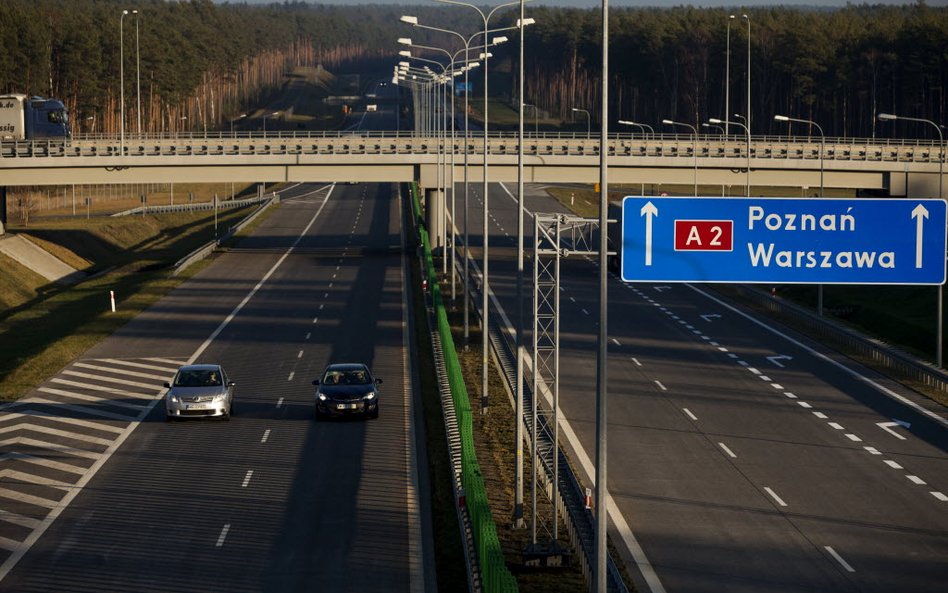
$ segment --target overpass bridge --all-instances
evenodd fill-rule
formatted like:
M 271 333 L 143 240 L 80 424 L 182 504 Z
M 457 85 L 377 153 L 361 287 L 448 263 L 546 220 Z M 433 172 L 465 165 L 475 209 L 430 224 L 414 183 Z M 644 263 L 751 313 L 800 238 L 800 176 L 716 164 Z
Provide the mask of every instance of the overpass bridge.
M 68 142 L 10 142 L 0 145 L 0 186 L 178 182 L 402 182 L 415 180 L 428 189 L 437 187 L 439 168 L 449 166 L 453 155 L 455 181 L 463 179 L 466 153 L 470 182 L 482 181 L 484 158 L 483 136 L 473 131 L 467 142 L 460 134 L 454 139 L 408 132 L 321 132 L 221 133 L 126 137 L 123 145 L 117 137 L 81 137 Z M 894 196 L 937 197 L 939 176 L 943 174 L 944 149 L 931 141 L 893 139 L 819 138 L 791 136 L 753 136 L 748 144 L 744 136 L 637 135 L 615 134 L 608 139 L 610 184 L 692 184 L 740 187 L 746 185 L 786 187 L 795 196 L 808 187 L 812 196 L 822 181 L 826 188 L 850 188 Z M 541 133 L 524 135 L 524 173 L 527 183 L 596 183 L 599 178 L 599 136 Z M 514 132 L 490 133 L 486 154 L 490 182 L 516 182 L 518 142 Z

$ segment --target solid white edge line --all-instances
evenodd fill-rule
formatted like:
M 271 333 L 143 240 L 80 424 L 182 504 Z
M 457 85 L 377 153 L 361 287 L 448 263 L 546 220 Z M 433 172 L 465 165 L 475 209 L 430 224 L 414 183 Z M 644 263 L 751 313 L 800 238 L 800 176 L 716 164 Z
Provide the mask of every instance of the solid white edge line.
M 607 488 L 607 506 L 608 515 L 649 589 L 653 593 L 666 593 L 666 589 L 631 529 Z M 560 427 L 576 455 L 579 463 L 588 477 L 591 486 L 595 488 L 595 470 L 592 462 L 565 415 L 559 419 Z M 504 324 L 501 329 L 513 336 L 512 324 L 494 293 L 488 286 L 489 297 L 500 315 Z M 551 407 L 552 405 L 552 393 L 544 381 L 539 386 L 541 393 Z M 532 373 L 533 361 L 530 353 L 525 353 L 524 368 Z M 475 273 L 479 273 L 476 262 L 472 262 Z
M 424 542 L 421 524 L 421 506 L 417 467 L 418 461 L 416 446 L 416 428 L 414 422 L 414 391 L 411 385 L 411 366 L 408 358 L 410 350 L 409 326 L 407 316 L 409 308 L 407 286 L 408 288 L 407 259 L 404 252 L 401 256 L 402 296 L 402 354 L 403 375 L 408 383 L 404 386 L 408 395 L 404 409 L 408 443 L 407 458 L 410 476 L 407 494 L 408 536 L 409 590 L 413 593 L 424 593 L 425 589 Z M 400 233 L 402 244 L 406 243 L 404 225 L 400 225 L 401 229 Z M 403 206 L 401 192 L 398 191 L 398 205 L 400 213 Z
M 686 283 L 687 286 L 696 292 L 717 303 L 740 315 L 749 321 L 765 329 L 841 370 L 853 377 L 864 382 L 884 394 L 906 405 L 916 411 L 934 420 L 943 427 L 948 428 L 948 420 L 926 409 L 912 401 L 900 395 L 869 378 L 855 371 L 774 328 L 742 311 L 696 287 Z
M 852 573 L 856 572 L 854 568 L 839 555 L 832 547 L 828 546 L 824 546 L 824 548 L 845 570 Z
M 161 399 L 156 397 L 136 418 L 132 418 L 130 423 L 89 469 L 87 473 L 78 480 L 73 487 L 47 515 L 38 528 L 31 532 L 18 548 L 0 566 L 0 583 L 4 579 L 17 563 L 44 533 L 125 441 Z M 333 190 L 330 190 L 311 221 L 289 249 L 252 290 L 188 360 L 185 364 L 193 364 L 199 355 L 207 348 L 286 258 L 312 226 L 324 207 Z M 224 529 L 229 529 L 229 523 Z

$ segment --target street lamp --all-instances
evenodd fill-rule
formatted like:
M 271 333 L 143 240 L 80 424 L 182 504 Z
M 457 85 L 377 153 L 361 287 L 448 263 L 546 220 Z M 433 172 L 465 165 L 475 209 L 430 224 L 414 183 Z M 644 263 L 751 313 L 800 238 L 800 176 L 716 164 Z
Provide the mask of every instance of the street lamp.
M 637 127 L 641 129 L 643 134 L 647 137 L 645 130 L 649 130 L 653 138 L 654 136 L 654 130 L 651 125 L 636 122 L 628 120 L 618 120 L 617 123 L 621 125 L 633 126 Z
M 133 10 L 132 12 L 136 17 L 135 21 L 136 29 L 136 77 L 137 99 L 137 108 L 136 108 L 138 128 L 138 134 L 140 138 L 142 134 L 141 100 L 140 85 L 140 61 L 139 38 L 139 14 L 138 10 Z
M 747 140 L 746 155 L 747 164 L 746 167 L 746 197 L 750 197 L 750 139 L 749 128 L 745 125 L 739 122 L 734 122 L 726 120 L 722 120 L 717 118 L 711 118 L 707 121 L 711 124 L 737 125 L 743 127 L 747 133 L 746 136 Z
M 697 179 L 698 175 L 697 152 L 697 129 L 692 125 L 667 119 L 665 119 L 661 122 L 666 125 L 674 125 L 687 127 L 693 132 L 693 148 L 694 170 L 694 196 L 697 197 L 698 193 L 698 184 Z
M 90 134 L 94 135 L 95 133 L 95 128 L 96 118 L 93 114 L 93 116 L 88 116 L 85 120 L 93 122 L 90 124 L 91 130 Z
M 941 126 L 930 120 L 922 118 L 916 118 L 885 113 L 879 113 L 877 116 L 880 121 L 889 121 L 902 120 L 930 124 L 938 131 L 940 155 L 939 164 L 939 198 L 944 200 L 943 186 L 945 155 L 944 137 L 941 131 Z M 937 323 L 936 363 L 940 368 L 943 363 L 943 285 L 939 285 L 938 290 Z
M 531 107 L 534 109 L 535 117 L 535 137 L 539 136 L 538 135 L 538 107 L 534 104 L 523 103 L 522 105 L 525 109 L 527 107 Z
M 571 112 L 581 112 L 586 114 L 587 122 L 587 136 L 591 136 L 591 117 L 589 111 L 579 108 L 571 108 Z
M 803 123 L 816 127 L 819 132 L 821 137 L 820 160 L 820 198 L 824 197 L 824 160 L 825 138 L 822 128 L 815 122 L 810 120 L 790 117 L 782 115 L 774 115 L 774 121 Z
M 723 127 L 718 125 L 714 125 L 707 123 L 703 123 L 700 125 L 704 128 L 716 128 L 721 131 L 721 134 L 726 134 L 726 129 Z
M 810 120 L 798 118 L 794 118 L 782 115 L 775 115 L 774 118 L 777 121 L 802 123 L 814 126 L 819 132 L 821 137 L 820 154 L 820 198 L 824 197 L 824 164 L 825 142 L 825 136 L 821 127 L 815 122 Z M 818 284 L 818 299 L 817 307 L 819 316 L 823 316 L 823 297 L 824 295 L 823 284 Z
M 746 122 L 746 127 L 748 139 L 748 151 L 749 149 L 751 131 L 751 78 L 751 36 L 749 15 L 742 13 L 741 18 L 746 21 L 747 25 L 747 102 L 746 109 L 747 113 Z
M 726 49 L 726 66 L 725 89 L 725 108 L 724 112 L 726 113 L 730 112 L 729 98 L 730 82 L 729 70 L 730 62 L 730 31 L 731 23 L 736 19 L 735 15 L 729 15 L 727 24 Z M 724 132 L 725 136 L 728 135 L 729 131 L 725 125 Z
M 231 135 L 233 136 L 235 132 L 234 127 L 235 122 L 243 119 L 246 118 L 247 114 L 246 113 L 242 114 L 241 113 L 238 117 L 230 119 L 231 129 Z
M 276 111 L 271 113 L 263 115 L 263 132 L 265 138 L 266 136 L 266 122 L 268 117 L 274 117 L 280 114 L 282 112 L 280 111 Z
M 124 157 L 124 124 L 125 122 L 124 111 L 124 35 L 123 31 L 124 17 L 129 14 L 129 10 L 123 10 L 120 16 L 120 145 L 121 153 Z

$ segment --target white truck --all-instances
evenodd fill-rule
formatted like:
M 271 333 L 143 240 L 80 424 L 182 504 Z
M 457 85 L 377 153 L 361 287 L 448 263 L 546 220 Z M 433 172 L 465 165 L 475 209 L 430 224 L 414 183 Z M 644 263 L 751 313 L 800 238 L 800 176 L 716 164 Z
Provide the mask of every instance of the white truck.
M 44 140 L 51 139 L 66 139 L 70 137 L 70 131 L 67 111 L 63 103 L 56 99 L 49 99 L 36 96 L 30 97 L 24 94 L 0 94 L 0 141 Z

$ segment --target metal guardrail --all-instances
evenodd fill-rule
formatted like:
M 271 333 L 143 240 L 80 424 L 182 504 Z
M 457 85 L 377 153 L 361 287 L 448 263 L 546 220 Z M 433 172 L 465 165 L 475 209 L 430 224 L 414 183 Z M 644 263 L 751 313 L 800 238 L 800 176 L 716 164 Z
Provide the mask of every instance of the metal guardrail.
M 884 368 L 890 369 L 901 376 L 944 393 L 948 391 L 948 374 L 944 370 L 923 361 L 890 345 L 820 316 L 794 303 L 777 298 L 758 288 L 748 285 L 730 285 L 741 297 L 750 300 L 758 306 L 772 313 L 791 319 L 795 327 L 804 329 L 818 336 L 827 343 L 840 345 Z
M 265 198 L 263 204 L 253 212 L 235 225 L 229 228 L 227 232 L 221 237 L 213 240 L 201 246 L 176 262 L 173 267 L 172 276 L 176 276 L 190 266 L 208 257 L 217 247 L 221 242 L 228 239 L 241 230 L 255 219 L 271 205 L 280 202 L 278 197 L 275 193 L 273 197 Z M 242 200 L 244 206 L 260 202 L 260 199 L 256 198 L 250 200 Z
M 208 202 L 189 203 L 170 205 L 148 206 L 149 205 L 141 206 L 110 215 L 113 217 L 119 217 L 140 214 L 155 214 L 177 212 L 204 211 L 213 210 L 215 206 L 213 201 Z M 238 208 L 272 199 L 267 196 L 254 196 L 256 197 L 237 200 L 217 200 L 217 209 L 227 209 Z

